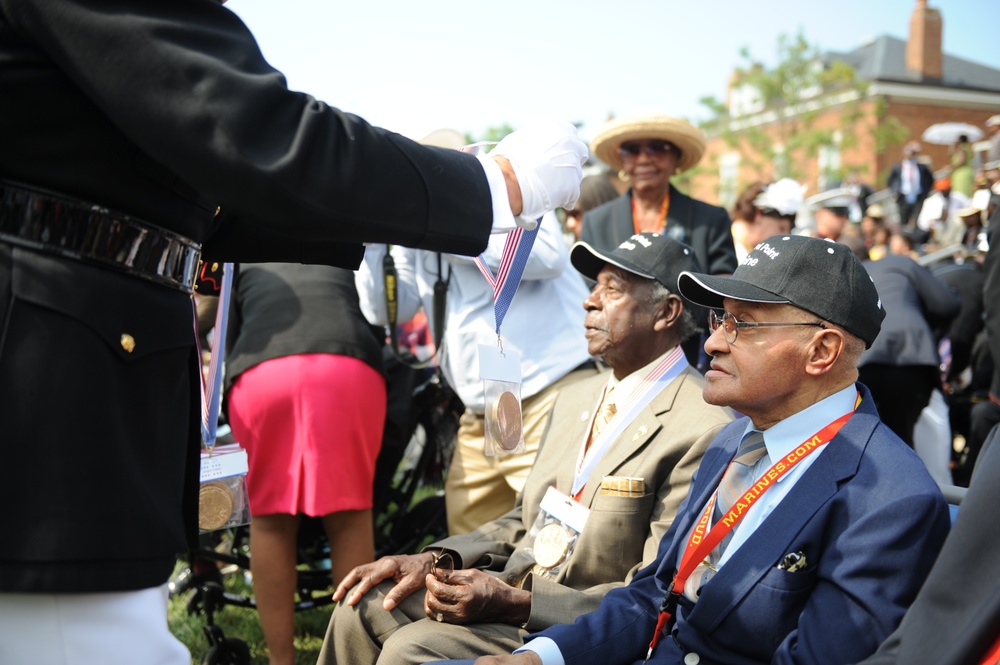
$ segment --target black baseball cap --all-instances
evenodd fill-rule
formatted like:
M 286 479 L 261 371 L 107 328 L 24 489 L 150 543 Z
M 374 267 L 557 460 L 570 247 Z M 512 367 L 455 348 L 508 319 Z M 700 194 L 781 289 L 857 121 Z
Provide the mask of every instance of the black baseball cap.
M 700 305 L 714 309 L 722 309 L 724 298 L 761 303 L 790 304 L 837 325 L 863 340 L 868 349 L 878 335 L 885 312 L 872 279 L 848 246 L 829 240 L 796 235 L 776 235 L 763 241 L 755 247 L 731 276 L 716 276 L 683 271 L 678 278 L 678 288 L 682 296 Z
M 677 279 L 682 271 L 700 271 L 700 266 L 692 248 L 678 241 L 656 233 L 640 233 L 632 236 L 610 252 L 599 250 L 584 242 L 576 242 L 571 249 L 570 257 L 572 265 L 587 278 L 595 281 L 604 264 L 611 264 L 633 274 L 657 281 L 672 292 L 677 294 Z
M 683 271 L 699 271 L 701 267 L 691 247 L 659 233 L 640 233 L 632 236 L 610 251 L 599 250 L 584 242 L 576 242 L 571 249 L 570 258 L 572 265 L 584 276 L 594 281 L 607 263 L 641 277 L 654 280 L 675 294 L 679 295 L 677 281 Z M 699 323 L 707 318 L 707 313 L 682 296 L 686 307 Z

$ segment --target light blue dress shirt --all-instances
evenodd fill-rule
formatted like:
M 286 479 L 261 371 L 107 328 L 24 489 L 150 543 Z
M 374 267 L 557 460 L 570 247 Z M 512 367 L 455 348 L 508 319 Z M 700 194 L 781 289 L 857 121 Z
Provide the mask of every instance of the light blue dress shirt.
M 765 471 L 777 460 L 785 456 L 828 424 L 847 413 L 854 411 L 858 393 L 856 387 L 852 384 L 776 424 L 764 432 L 765 445 L 771 462 L 757 462 L 763 467 L 755 470 L 755 474 Z M 731 541 L 717 565 L 722 566 L 774 509 L 798 481 L 802 475 L 828 447 L 823 446 L 804 458 L 790 471 L 786 473 L 751 507 L 737 527 Z M 539 655 L 544 665 L 565 665 L 564 659 L 555 642 L 545 637 L 538 637 L 516 651 L 534 651 Z M 744 434 L 755 429 L 749 422 Z M 698 514 L 703 510 L 705 506 L 698 506 Z M 678 556 L 683 555 L 683 548 L 679 548 Z M 690 534 L 684 533 L 685 540 Z

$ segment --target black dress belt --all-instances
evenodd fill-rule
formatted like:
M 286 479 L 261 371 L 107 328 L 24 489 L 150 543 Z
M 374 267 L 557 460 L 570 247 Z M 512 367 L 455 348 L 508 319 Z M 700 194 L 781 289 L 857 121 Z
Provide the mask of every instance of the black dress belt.
M 129 216 L 103 207 L 27 186 L 0 179 L 0 241 L 87 262 L 93 262 L 187 293 L 192 293 L 200 255 L 200 245 L 183 236 Z

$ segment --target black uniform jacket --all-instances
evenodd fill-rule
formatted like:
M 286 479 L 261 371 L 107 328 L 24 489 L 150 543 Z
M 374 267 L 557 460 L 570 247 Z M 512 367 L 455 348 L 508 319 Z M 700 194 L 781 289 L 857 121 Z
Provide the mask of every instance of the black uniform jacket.
M 0 0 L 0 178 L 54 191 L 121 212 L 204 243 L 204 257 L 213 260 L 307 262 L 355 267 L 365 242 L 388 242 L 473 255 L 485 248 L 493 207 L 482 166 L 469 154 L 424 147 L 286 88 L 284 77 L 266 63 L 249 31 L 232 12 L 213 0 Z M 0 591 L 85 592 L 139 589 L 165 583 L 177 556 L 195 542 L 199 436 L 197 363 L 191 298 L 184 293 L 96 265 L 32 250 L 0 239 L 0 537 Z

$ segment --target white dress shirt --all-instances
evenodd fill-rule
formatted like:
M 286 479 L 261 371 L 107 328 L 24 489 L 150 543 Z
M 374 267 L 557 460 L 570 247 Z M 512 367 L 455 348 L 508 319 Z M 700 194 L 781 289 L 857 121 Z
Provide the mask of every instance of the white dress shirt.
M 556 216 L 550 213 L 543 219 L 518 289 L 501 327 L 503 346 L 521 352 L 521 397 L 529 397 L 543 390 L 589 359 L 583 324 L 585 314 L 583 302 L 589 292 L 581 276 L 569 263 L 569 254 Z M 447 279 L 449 267 L 452 275 L 448 290 L 445 332 L 439 361 L 446 378 L 467 407 L 478 414 L 484 411 L 483 383 L 479 371 L 478 344 L 496 345 L 493 290 L 471 257 L 444 254 L 442 262 L 443 279 Z M 409 320 L 423 305 L 429 322 L 433 326 L 433 289 L 437 276 L 437 253 L 395 246 L 392 250 L 398 276 L 398 322 Z M 376 325 L 387 325 L 382 268 L 386 245 L 374 245 L 367 248 L 364 262 L 356 274 L 361 309 L 370 322 Z M 484 257 L 495 274 L 507 235 L 492 235 Z
M 914 203 L 919 193 L 919 170 L 915 159 L 905 159 L 901 165 L 901 178 L 900 191 L 904 196 L 907 203 Z

